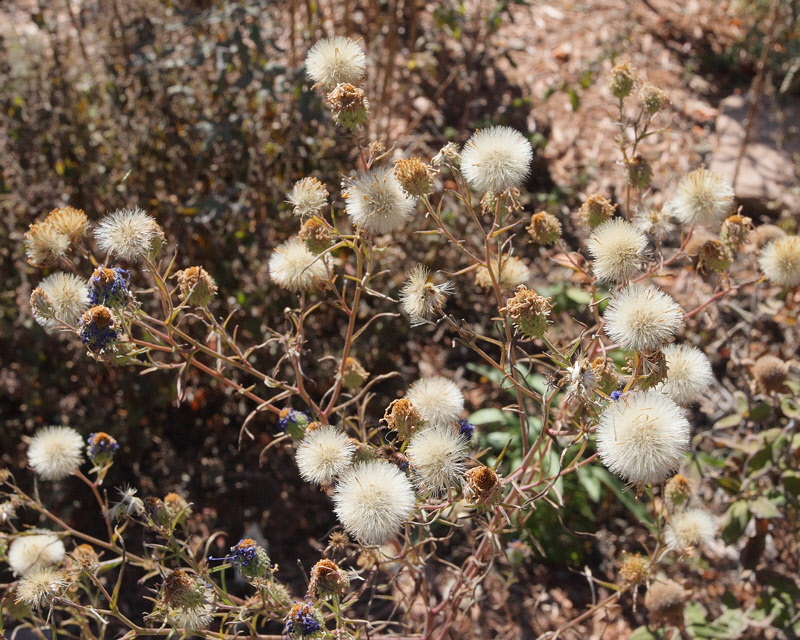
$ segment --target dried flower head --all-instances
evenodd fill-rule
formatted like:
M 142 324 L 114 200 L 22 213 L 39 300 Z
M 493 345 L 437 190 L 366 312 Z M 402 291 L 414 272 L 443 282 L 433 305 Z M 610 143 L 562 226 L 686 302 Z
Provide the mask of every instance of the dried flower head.
M 298 181 L 293 185 L 292 189 L 287 195 L 287 202 L 292 205 L 294 215 L 301 217 L 312 216 L 317 214 L 327 205 L 329 193 L 325 185 L 316 178 L 312 177 L 305 177 Z
M 323 637 L 325 633 L 323 616 L 317 608 L 310 604 L 304 603 L 297 603 L 291 609 L 286 619 L 285 632 L 290 640 L 311 640 Z
M 437 495 L 452 488 L 457 488 L 465 468 L 465 459 L 468 449 L 468 441 L 457 429 L 448 424 L 435 426 L 416 433 L 411 439 L 406 451 L 414 472 L 414 480 L 419 489 Z
M 767 354 L 758 358 L 752 368 L 752 374 L 756 381 L 759 389 L 764 393 L 776 393 L 783 392 L 787 390 L 785 383 L 789 373 L 789 367 L 786 362 L 773 355 Z
M 329 281 L 326 258 L 312 253 L 307 247 L 305 242 L 298 237 L 292 237 L 275 249 L 269 261 L 269 273 L 274 282 L 280 287 L 294 292 L 319 290 Z
M 697 267 L 698 271 L 703 272 L 709 271 L 718 273 L 727 270 L 733 262 L 733 254 L 731 249 L 727 244 L 715 239 L 708 239 L 700 248 Z
M 415 505 L 414 491 L 406 475 L 395 466 L 385 460 L 374 460 L 355 464 L 344 474 L 337 485 L 333 497 L 336 515 L 347 531 L 355 536 L 361 543 L 369 545 L 378 545 L 388 541 L 396 534 L 402 524 L 410 517 Z
M 497 504 L 502 500 L 503 488 L 499 475 L 492 469 L 486 466 L 481 465 L 467 470 L 464 476 L 464 497 L 469 503 L 479 506 L 492 506 Z
M 102 355 L 112 348 L 115 341 L 119 338 L 120 334 L 117 328 L 118 324 L 112 310 L 105 306 L 99 305 L 93 307 L 84 313 L 79 322 L 79 333 L 81 340 L 87 347 L 91 354 Z
M 207 305 L 216 294 L 218 289 L 217 285 L 212 276 L 204 269 L 198 266 L 194 266 L 178 272 L 176 275 L 180 289 L 180 296 L 182 303 L 190 306 L 203 307 Z
M 74 550 L 71 555 L 81 570 L 89 573 L 93 573 L 97 570 L 99 563 L 99 556 L 92 546 L 88 544 L 79 544 Z
M 17 517 L 17 509 L 21 504 L 20 499 L 16 496 L 12 496 L 11 498 L 0 503 L 0 525 L 6 524 Z M 5 555 L 2 542 L 0 542 L 0 557 Z
M 23 575 L 37 568 L 48 567 L 60 564 L 65 556 L 65 547 L 63 542 L 56 534 L 38 532 L 19 536 L 12 541 L 9 547 L 7 560 L 15 575 Z
M 673 232 L 674 228 L 671 213 L 668 208 L 654 209 L 656 208 L 646 208 L 639 211 L 634 218 L 633 223 L 636 227 L 645 233 L 659 239 L 663 238 Z
M 684 314 L 679 305 L 667 294 L 653 286 L 648 287 L 635 283 L 615 294 L 604 313 L 606 335 L 626 348 L 638 351 L 649 352 L 656 350 L 673 339 L 678 330 L 682 327 Z
M 60 272 L 56 272 L 42 280 L 31 296 L 31 305 L 34 317 L 39 324 L 49 331 L 64 323 L 74 326 L 90 304 L 85 281 L 76 275 Z
M 633 70 L 629 63 L 623 63 L 617 65 L 612 68 L 608 78 L 608 84 L 611 91 L 614 96 L 620 99 L 627 97 L 633 89 L 636 82 L 636 78 Z
M 31 440 L 28 450 L 28 456 L 29 464 L 38 475 L 46 480 L 59 480 L 65 478 L 78 469 L 83 460 L 83 439 L 77 431 L 69 427 L 57 426 L 52 426 L 40 429 Z
M 175 628 L 190 631 L 199 631 L 208 627 L 212 620 L 212 615 L 216 608 L 212 602 L 213 592 L 209 584 L 200 578 L 178 568 L 170 574 L 162 584 L 157 605 L 156 615 Z
M 104 217 L 95 229 L 94 236 L 101 251 L 107 252 L 120 259 L 132 262 L 136 262 L 147 256 L 151 256 L 158 253 L 165 242 L 164 232 L 153 217 L 140 208 L 120 209 Z
M 328 484 L 350 467 L 355 450 L 355 446 L 344 432 L 334 426 L 328 425 L 312 430 L 308 430 L 297 448 L 296 457 L 301 476 L 305 481 L 318 484 Z
M 31 224 L 28 231 L 24 235 L 24 243 L 27 257 L 27 261 L 30 265 L 39 267 L 54 264 L 66 255 L 70 245 L 70 237 L 62 231 L 51 222 L 45 221 Z
M 669 398 L 657 390 L 647 390 L 627 394 L 607 407 L 600 418 L 597 429 L 597 449 L 601 459 L 611 472 L 639 488 L 651 483 L 659 483 L 667 479 L 681 464 L 684 454 L 688 451 L 690 430 L 689 424 L 680 407 Z
M 85 235 L 88 228 L 88 219 L 85 213 L 81 210 L 69 206 L 52 210 L 48 215 L 45 222 L 51 224 L 62 233 L 68 237 L 71 243 L 77 242 Z
M 679 181 L 675 195 L 666 205 L 677 219 L 688 225 L 715 225 L 728 215 L 733 206 L 734 192 L 730 184 L 719 174 L 701 167 L 686 175 Z
M 649 588 L 645 597 L 645 605 L 648 610 L 651 623 L 654 627 L 669 626 L 683 627 L 684 623 L 683 617 L 684 607 L 690 593 L 671 579 L 663 582 L 654 582 Z
M 397 432 L 401 440 L 408 440 L 420 427 L 424 425 L 425 420 L 420 412 L 408 397 L 394 400 L 390 403 L 385 412 L 383 419 L 387 424 L 388 429 L 392 430 Z
M 453 142 L 448 142 L 434 157 L 432 160 L 432 166 L 439 166 L 446 164 L 456 168 L 460 166 L 461 162 L 461 154 L 459 145 Z
M 530 276 L 529 268 L 524 261 L 512 255 L 504 254 L 500 267 L 499 286 L 505 290 L 514 290 L 520 285 L 526 284 Z M 484 266 L 479 267 L 475 273 L 475 281 L 478 286 L 487 289 L 493 288 L 492 274 L 496 274 L 497 268 L 497 262 L 493 259 L 490 264 L 492 270 L 491 272 Z
M 519 285 L 515 294 L 512 298 L 508 299 L 504 308 L 500 309 L 500 313 L 506 313 L 521 333 L 531 338 L 541 338 L 545 333 L 549 324 L 549 315 L 552 309 L 552 305 L 549 299 L 538 295 L 535 291 L 527 289 L 524 285 Z
M 625 220 L 618 218 L 596 226 L 588 242 L 588 250 L 593 258 L 593 271 L 598 280 L 602 282 L 624 282 L 641 269 L 647 245 L 647 238 L 641 231 Z
M 410 158 L 395 161 L 394 173 L 404 190 L 411 196 L 422 196 L 430 193 L 433 187 L 433 181 L 437 174 L 435 169 L 418 158 Z
M 328 93 L 327 99 L 332 111 L 334 122 L 349 129 L 354 129 L 360 125 L 365 123 L 370 110 L 370 105 L 365 93 L 362 89 L 351 84 L 343 83 L 338 85 Z
M 616 212 L 617 205 L 612 203 L 600 194 L 590 194 L 578 210 L 578 215 L 581 220 L 591 228 L 597 227 L 611 220 Z
M 350 584 L 350 580 L 346 572 L 339 567 L 336 563 L 328 559 L 322 559 L 315 564 L 310 573 L 310 580 L 307 592 L 308 599 L 321 600 L 328 599 L 334 596 L 342 598 L 346 594 Z
M 303 223 L 299 232 L 298 237 L 305 242 L 306 246 L 311 253 L 318 255 L 322 253 L 332 246 L 333 234 L 328 224 L 320 218 L 315 216 L 308 219 Z
M 140 498 L 136 496 L 137 490 L 131 487 L 122 489 L 118 489 L 121 499 L 108 510 L 109 519 L 113 521 L 141 516 L 145 513 L 145 507 L 144 503 Z
M 430 270 L 420 263 L 407 273 L 407 280 L 400 293 L 400 300 L 402 308 L 410 317 L 411 326 L 416 326 L 427 323 L 429 317 L 442 312 L 442 307 L 447 295 L 452 295 L 455 290 L 453 283 L 449 281 L 436 285 L 430 279 Z
M 752 219 L 746 216 L 743 216 L 737 213 L 726 218 L 723 222 L 720 232 L 720 240 L 730 246 L 733 251 L 742 246 L 747 240 L 748 236 L 754 229 Z
M 51 567 L 36 567 L 25 573 L 20 580 L 16 589 L 16 602 L 21 602 L 35 608 L 40 608 L 51 603 L 65 591 L 69 584 L 63 572 Z
M 462 173 L 468 184 L 479 192 L 493 192 L 497 193 L 510 189 L 520 188 L 529 174 L 533 153 L 531 143 L 518 131 L 509 127 L 495 126 L 487 129 L 476 131 L 466 143 L 461 155 L 461 167 Z
M 369 372 L 364 368 L 358 360 L 352 357 L 347 357 L 342 367 L 342 374 L 344 385 L 351 389 L 357 389 L 366 381 L 369 376 Z
M 626 585 L 635 585 L 644 582 L 649 573 L 650 565 L 649 559 L 641 554 L 631 554 L 625 553 L 622 557 L 619 567 L 619 576 L 622 583 Z
M 432 376 L 419 379 L 410 385 L 406 396 L 430 426 L 450 424 L 457 421 L 464 408 L 464 396 L 458 387 L 453 381 L 441 376 Z
M 641 106 L 649 115 L 654 115 L 663 109 L 669 102 L 668 98 L 665 92 L 659 88 L 649 83 L 644 83 L 641 88 L 638 95 Z
M 562 226 L 558 219 L 553 215 L 547 212 L 541 211 L 532 215 L 530 223 L 527 230 L 533 243 L 540 245 L 546 246 L 554 244 L 561 238 L 562 232 Z
M 644 157 L 640 155 L 636 155 L 627 162 L 626 167 L 626 172 L 628 184 L 640 190 L 646 189 L 651 183 L 653 175 L 652 167 L 649 161 Z
M 693 508 L 674 513 L 670 519 L 665 530 L 665 540 L 667 547 L 682 554 L 691 555 L 696 548 L 702 546 L 714 537 L 716 530 L 716 524 L 712 515 L 703 509 Z
M 669 479 L 665 485 L 664 494 L 666 501 L 674 508 L 680 507 L 688 502 L 692 495 L 692 489 L 689 480 L 684 476 L 680 474 L 676 474 Z
M 324 89 L 329 90 L 341 83 L 359 84 L 363 77 L 366 65 L 366 57 L 363 50 L 357 42 L 349 38 L 341 36 L 336 36 L 318 41 L 309 51 L 305 61 L 306 71 L 309 78 Z
M 666 359 L 667 373 L 666 379 L 658 388 L 680 405 L 687 405 L 697 400 L 701 394 L 705 392 L 713 381 L 713 375 L 711 365 L 707 356 L 697 348 L 685 345 L 668 345 L 662 349 Z
M 346 211 L 352 222 L 366 231 L 381 234 L 388 233 L 403 227 L 413 214 L 416 200 L 405 192 L 391 169 L 383 168 L 361 175 L 344 187 L 343 196 L 346 200 Z
M 774 284 L 785 287 L 792 287 L 800 285 L 800 236 L 786 236 L 774 239 L 762 249 L 759 259 L 759 263 L 761 270 L 768 279 Z

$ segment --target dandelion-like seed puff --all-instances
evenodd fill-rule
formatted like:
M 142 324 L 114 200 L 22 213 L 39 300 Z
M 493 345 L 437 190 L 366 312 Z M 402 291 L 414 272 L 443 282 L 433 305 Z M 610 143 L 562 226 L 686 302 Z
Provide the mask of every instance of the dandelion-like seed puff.
M 651 390 L 630 393 L 610 404 L 602 414 L 597 429 L 597 449 L 601 459 L 611 472 L 639 488 L 651 483 L 659 483 L 667 479 L 680 465 L 684 455 L 689 448 L 690 427 L 681 409 L 675 402 L 659 391 Z
M 414 471 L 415 482 L 423 490 L 429 491 L 436 495 L 441 493 L 452 487 L 457 487 L 465 470 L 465 459 L 468 448 L 467 438 L 451 425 L 438 425 L 415 434 L 411 439 L 406 451 Z
M 437 285 L 429 280 L 430 271 L 425 266 L 420 264 L 413 268 L 409 273 L 405 284 L 400 295 L 401 306 L 410 317 L 412 327 L 428 322 L 429 317 L 440 311 L 447 295 L 451 295 L 455 290 L 453 283 L 449 281 Z
M 327 91 L 342 83 L 357 85 L 361 82 L 366 66 L 366 57 L 362 49 L 357 42 L 349 38 L 341 36 L 335 36 L 318 41 L 308 52 L 305 63 L 307 73 L 310 79 Z
M 104 217 L 95 229 L 94 234 L 97 244 L 100 249 L 120 259 L 135 262 L 151 253 L 159 250 L 165 241 L 163 231 L 154 218 L 140 208 L 121 209 Z
M 345 433 L 335 426 L 324 426 L 308 431 L 298 446 L 296 453 L 296 459 L 302 478 L 308 482 L 319 484 L 330 483 L 350 466 L 355 450 L 355 446 L 350 440 Z
M 626 281 L 639 271 L 643 263 L 645 250 L 647 246 L 647 239 L 644 233 L 625 220 L 617 218 L 602 224 L 595 228 L 588 242 L 588 250 L 594 259 L 593 268 L 595 276 L 602 282 L 622 282 Z
M 32 308 L 35 320 L 48 331 L 54 329 L 62 321 L 71 325 L 76 325 L 83 312 L 89 307 L 89 298 L 86 281 L 77 275 L 60 272 L 56 272 L 42 280 L 32 296 Z M 41 295 L 41 301 L 47 304 L 36 304 Z
M 78 469 L 83 460 L 83 452 L 84 444 L 83 439 L 77 431 L 69 427 L 57 426 L 42 428 L 31 440 L 28 450 L 29 464 L 38 475 L 46 480 L 59 480 L 65 478 Z
M 328 279 L 328 274 L 326 266 L 326 258 L 318 256 L 310 251 L 304 241 L 298 237 L 293 237 L 277 247 L 270 258 L 269 265 L 270 276 L 276 284 L 282 288 L 295 292 L 302 291 L 311 291 L 320 289 Z
M 640 284 L 635 284 L 627 287 L 614 296 L 604 313 L 606 335 L 626 348 L 644 352 L 652 352 L 672 340 L 683 324 L 683 312 L 678 304 L 667 294 L 653 286 L 648 287 Z
M 509 127 L 495 126 L 477 132 L 467 141 L 461 155 L 461 170 L 468 184 L 479 192 L 497 192 L 521 187 L 530 172 L 530 166 L 533 156 L 531 143 L 518 131 Z
M 688 225 L 715 225 L 721 222 L 730 212 L 733 206 L 734 196 L 733 187 L 720 175 L 702 167 L 682 177 L 677 186 L 675 196 L 665 205 L 678 220 Z
M 35 533 L 15 538 L 9 546 L 7 559 L 12 571 L 17 575 L 22 575 L 37 568 L 50 567 L 58 564 L 65 558 L 65 546 L 61 539 L 53 533 Z
M 761 270 L 772 283 L 785 287 L 800 286 L 800 236 L 787 236 L 774 239 L 764 247 L 759 258 L 759 265 Z
M 713 539 L 716 531 L 716 525 L 714 517 L 703 509 L 697 507 L 676 513 L 672 516 L 665 530 L 665 541 L 668 548 L 683 553 L 689 554 L 699 547 Z
M 457 422 L 464 408 L 464 396 L 458 387 L 453 381 L 441 376 L 433 376 L 419 379 L 410 385 L 406 397 L 423 417 L 430 426 L 448 424 Z
M 667 365 L 667 379 L 660 384 L 658 388 L 680 405 L 686 405 L 698 399 L 701 394 L 707 390 L 713 380 L 712 368 L 708 358 L 703 352 L 696 348 L 685 345 L 668 345 L 662 349 Z
M 344 187 L 343 196 L 346 200 L 346 211 L 352 222 L 366 231 L 382 234 L 391 232 L 403 227 L 410 218 L 414 210 L 416 200 L 405 192 L 392 170 L 388 168 L 383 168 L 361 175 Z
M 409 519 L 414 508 L 415 498 L 412 486 L 406 475 L 391 463 L 382 459 L 358 463 L 343 475 L 336 487 L 333 497 L 336 515 L 347 531 L 354 535 L 361 543 L 371 545 L 383 544 L 396 535 L 401 525 Z

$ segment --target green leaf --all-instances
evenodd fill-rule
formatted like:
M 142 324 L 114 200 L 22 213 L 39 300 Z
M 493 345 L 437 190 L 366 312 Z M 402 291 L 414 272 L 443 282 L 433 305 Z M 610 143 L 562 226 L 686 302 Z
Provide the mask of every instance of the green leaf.
M 788 494 L 797 498 L 800 494 L 800 471 L 793 470 L 784 471 L 781 475 L 781 481 L 785 490 Z
M 712 428 L 715 429 L 720 429 L 734 427 L 739 425 L 743 421 L 743 417 L 740 413 L 736 413 L 722 418 L 716 422 L 714 424 Z
M 645 626 L 643 626 L 636 629 L 628 636 L 628 640 L 661 640 L 665 637 L 663 632 L 660 629 L 656 631 L 652 631 Z
M 722 537 L 726 544 L 731 544 L 740 539 L 751 517 L 748 501 L 744 500 L 737 500 L 730 505 L 723 519 Z
M 781 397 L 780 404 L 781 410 L 786 417 L 791 418 L 796 418 L 800 417 L 800 403 L 794 398 L 787 396 Z
M 777 518 L 782 516 L 781 512 L 775 504 L 766 497 L 763 496 L 749 502 L 749 509 L 754 516 L 764 519 Z
M 469 421 L 478 426 L 487 426 L 504 427 L 515 426 L 519 424 L 518 418 L 515 414 L 496 408 L 484 408 L 476 411 L 469 416 Z

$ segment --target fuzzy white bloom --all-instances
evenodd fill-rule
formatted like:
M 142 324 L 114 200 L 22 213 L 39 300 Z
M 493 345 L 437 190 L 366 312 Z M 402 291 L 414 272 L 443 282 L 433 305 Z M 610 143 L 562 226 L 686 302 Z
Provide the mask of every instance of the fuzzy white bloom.
M 643 263 L 645 250 L 647 246 L 647 239 L 644 233 L 622 218 L 615 218 L 596 227 L 593 232 L 588 242 L 588 250 L 593 258 L 593 270 L 597 279 L 603 282 L 621 282 L 626 281 L 640 269 Z
M 601 415 L 597 429 L 597 449 L 601 459 L 611 472 L 638 487 L 651 483 L 659 483 L 667 479 L 680 465 L 685 453 L 689 449 L 690 426 L 681 409 L 676 403 L 659 391 L 651 390 L 630 393 L 611 403 Z
M 665 530 L 665 541 L 668 548 L 684 553 L 690 553 L 696 548 L 708 542 L 716 535 L 716 523 L 714 517 L 708 512 L 700 508 L 693 508 L 674 514 L 671 518 Z
M 185 630 L 191 632 L 200 631 L 208 628 L 211 624 L 216 607 L 211 603 L 205 603 L 195 607 L 184 607 L 170 608 L 165 617 L 165 621 L 175 628 Z
M 16 602 L 20 602 L 36 608 L 52 603 L 54 599 L 62 594 L 65 589 L 69 586 L 69 582 L 61 571 L 48 567 L 37 567 L 25 573 L 18 583 L 16 591 Z
M 305 177 L 294 184 L 292 189 L 287 195 L 287 202 L 293 206 L 293 213 L 297 216 L 301 217 L 314 215 L 320 212 L 327 204 L 328 192 L 324 184 L 317 179 L 312 177 Z
M 463 176 L 471 187 L 480 192 L 500 192 L 508 189 L 521 187 L 529 173 L 533 152 L 530 142 L 517 130 L 503 126 L 495 126 L 475 132 L 465 145 L 461 155 L 461 168 Z
M 633 220 L 633 224 L 643 232 L 657 238 L 662 238 L 668 235 L 674 230 L 674 226 L 671 213 L 668 207 L 664 207 L 661 209 L 643 209 L 638 212 Z
M 786 236 L 777 238 L 768 243 L 762 250 L 759 259 L 759 263 L 761 270 L 772 283 L 785 287 L 790 287 L 800 285 L 800 236 Z
M 296 459 L 302 478 L 307 482 L 319 484 L 331 483 L 336 477 L 340 475 L 351 465 L 356 446 L 338 427 L 329 425 L 307 431 L 304 437 L 297 447 Z
M 499 284 L 503 290 L 513 290 L 528 283 L 530 277 L 529 266 L 522 260 L 513 255 L 505 254 L 502 259 L 500 270 Z M 490 271 L 484 266 L 480 266 L 475 273 L 475 281 L 478 286 L 488 289 L 492 288 L 493 285 Z M 491 262 L 492 273 L 496 273 L 496 262 L 493 258 Z
M 731 185 L 719 174 L 701 167 L 681 178 L 677 186 L 675 196 L 664 206 L 680 221 L 688 225 L 716 225 L 729 214 L 733 206 L 734 191 Z
M 42 280 L 37 289 L 43 296 L 47 304 L 43 306 L 34 303 L 32 307 L 35 320 L 47 330 L 51 330 L 59 324 L 58 320 L 74 326 L 89 305 L 87 281 L 75 275 L 62 272 L 57 272 Z
M 342 194 L 346 201 L 346 211 L 352 222 L 367 231 L 383 234 L 399 229 L 409 220 L 414 210 L 416 199 L 406 193 L 391 168 L 383 168 L 360 176 L 346 184 Z
M 328 272 L 326 266 L 326 258 L 315 254 L 310 251 L 304 241 L 298 237 L 292 237 L 274 250 L 269 262 L 269 272 L 272 279 L 278 286 L 294 292 L 303 291 L 310 291 L 320 289 L 328 279 Z
M 713 380 L 713 375 L 711 365 L 707 356 L 697 348 L 685 345 L 668 345 L 662 349 L 665 358 L 667 367 L 667 377 L 657 388 L 667 395 L 680 405 L 686 405 L 695 401 L 701 394 L 707 390 Z
M 28 263 L 34 266 L 42 266 L 54 263 L 65 256 L 70 246 L 70 238 L 56 225 L 46 220 L 44 222 L 32 224 L 24 236 L 24 242 Z
M 406 475 L 391 463 L 383 460 L 373 460 L 356 464 L 347 471 L 337 484 L 333 497 L 336 515 L 347 531 L 351 533 L 363 544 L 376 545 L 385 543 L 395 535 L 402 524 L 408 520 L 414 508 L 415 498 L 412 486 Z
M 59 480 L 65 478 L 78 469 L 83 460 L 84 441 L 78 432 L 70 427 L 52 426 L 39 430 L 29 443 L 28 456 L 29 464 L 37 474 L 46 480 Z
M 366 66 L 366 57 L 362 49 L 357 42 L 347 37 L 336 36 L 318 41 L 309 51 L 305 61 L 307 74 L 311 80 L 320 85 L 326 90 L 333 89 L 337 84 L 346 83 L 357 86 L 362 80 Z
M 65 546 L 61 539 L 53 533 L 35 533 L 15 538 L 11 543 L 8 550 L 8 562 L 13 572 L 17 575 L 22 575 L 36 568 L 47 567 L 58 564 L 65 558 Z
M 430 271 L 423 265 L 419 264 L 408 273 L 406 282 L 400 293 L 400 300 L 402 308 L 410 317 L 412 327 L 428 322 L 427 318 L 440 311 L 447 295 L 453 294 L 455 290 L 453 283 L 449 281 L 437 285 L 429 280 Z
M 452 426 L 448 424 L 431 427 L 413 435 L 407 448 L 406 453 L 414 471 L 415 484 L 422 490 L 438 494 L 458 485 L 465 470 L 465 459 L 468 449 L 468 441 Z
M 101 251 L 107 252 L 120 259 L 135 262 L 148 255 L 159 250 L 165 242 L 163 231 L 154 218 L 138 207 L 133 209 L 120 209 L 115 212 L 104 217 L 100 222 L 94 232 L 94 236 Z
M 457 421 L 464 409 L 464 396 L 458 387 L 453 381 L 441 376 L 432 376 L 419 379 L 410 385 L 406 397 L 419 412 L 430 426 L 437 425 L 449 424 Z
M 606 334 L 625 348 L 646 352 L 652 352 L 672 340 L 683 324 L 683 311 L 671 296 L 652 286 L 647 287 L 640 284 L 635 284 L 627 287 L 614 296 L 604 312 Z

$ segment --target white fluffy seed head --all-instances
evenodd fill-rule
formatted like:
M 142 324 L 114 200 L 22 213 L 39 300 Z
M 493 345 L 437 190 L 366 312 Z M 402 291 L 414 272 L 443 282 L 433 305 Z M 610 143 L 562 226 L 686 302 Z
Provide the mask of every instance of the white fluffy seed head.
M 346 211 L 352 222 L 366 231 L 382 234 L 397 230 L 409 220 L 414 210 L 416 199 L 406 194 L 390 167 L 363 174 L 346 184 L 343 195 L 346 200 Z
M 633 220 L 633 224 L 643 232 L 657 238 L 663 238 L 672 232 L 674 228 L 672 220 L 672 215 L 668 207 L 663 207 L 662 209 L 648 208 L 643 209 L 638 212 Z
M 679 220 L 688 225 L 717 225 L 729 214 L 733 206 L 734 198 L 734 192 L 732 186 L 719 174 L 700 167 L 682 178 L 677 186 L 675 195 L 666 205 L 670 212 Z
M 475 132 L 465 145 L 461 155 L 461 171 L 469 185 L 479 192 L 499 192 L 509 189 L 521 187 L 529 173 L 533 152 L 531 144 L 519 131 L 506 126 L 496 126 Z
M 680 405 L 687 405 L 697 400 L 702 393 L 706 391 L 713 381 L 712 367 L 707 356 L 697 348 L 685 345 L 668 345 L 662 350 L 665 357 L 667 368 L 667 378 L 657 387 Z
M 411 325 L 415 326 L 426 323 L 428 318 L 440 311 L 447 295 L 451 295 L 455 290 L 453 283 L 449 281 L 438 285 L 429 280 L 430 271 L 423 264 L 415 266 L 408 274 L 406 282 L 400 294 L 400 300 L 402 308 L 410 317 Z
M 790 287 L 800 285 L 800 236 L 785 236 L 774 239 L 765 246 L 761 252 L 759 259 L 759 263 L 761 270 L 772 283 L 785 287 Z
M 652 352 L 672 340 L 683 324 L 684 313 L 673 298 L 655 287 L 636 284 L 627 287 L 614 296 L 606 309 L 604 314 L 606 335 L 626 348 L 644 352 Z
M 336 36 L 318 41 L 309 51 L 305 61 L 308 77 L 327 91 L 331 90 L 338 84 L 345 83 L 358 86 L 363 78 L 366 65 L 366 57 L 362 49 L 357 42 L 349 38 L 341 36 Z
M 15 538 L 11 543 L 8 550 L 8 562 L 13 572 L 17 575 L 22 575 L 37 568 L 48 567 L 59 564 L 65 557 L 65 548 L 63 543 L 57 535 L 50 533 L 35 533 Z
M 456 384 L 450 380 L 441 376 L 432 376 L 425 378 L 421 378 L 410 385 L 406 397 L 423 417 L 428 425 L 447 425 L 457 421 L 464 409 L 464 396 Z
M 62 594 L 69 584 L 69 582 L 61 571 L 48 567 L 38 567 L 24 574 L 17 585 L 16 594 L 16 602 L 20 602 L 36 608 L 52 603 L 54 599 Z
M 676 513 L 672 516 L 665 530 L 665 541 L 668 548 L 684 553 L 691 553 L 694 549 L 703 545 L 714 538 L 716 530 L 716 523 L 714 517 L 703 509 L 697 507 Z
M 30 465 L 39 476 L 46 480 L 59 480 L 65 478 L 78 469 L 83 460 L 84 441 L 78 432 L 70 427 L 52 426 L 39 430 L 30 441 L 28 452 L 28 460 Z
M 382 459 L 358 463 L 343 475 L 336 487 L 333 498 L 335 505 L 335 513 L 347 531 L 363 544 L 378 545 L 385 543 L 396 535 L 401 525 L 409 519 L 415 504 L 415 495 L 411 484 L 406 475 L 391 463 Z
M 356 446 L 350 440 L 347 435 L 335 426 L 327 425 L 316 429 L 308 430 L 297 448 L 296 459 L 301 476 L 307 482 L 318 484 L 329 484 L 351 465 Z
M 615 218 L 595 228 L 588 242 L 588 250 L 593 258 L 593 270 L 597 279 L 603 282 L 624 282 L 641 269 L 647 244 L 647 239 L 644 233 L 622 218 Z
M 287 195 L 287 202 L 293 206 L 293 213 L 299 217 L 304 217 L 314 215 L 320 212 L 326 205 L 328 201 L 328 191 L 324 184 L 314 177 L 305 177 L 298 181 L 293 185 L 292 189 Z
M 597 449 L 601 459 L 611 472 L 637 487 L 666 480 L 680 465 L 685 453 L 689 449 L 690 426 L 679 406 L 660 391 L 650 390 L 630 393 L 611 403 L 602 414 L 597 429 Z
M 415 482 L 421 491 L 430 491 L 435 496 L 458 485 L 465 470 L 465 459 L 468 449 L 468 441 L 452 426 L 448 424 L 431 427 L 412 436 L 406 452 L 413 469 Z
M 528 284 L 530 277 L 530 273 L 528 265 L 521 259 L 509 254 L 504 254 L 501 263 L 499 281 L 500 287 L 505 290 L 515 290 L 521 285 Z M 490 261 L 492 272 L 484 266 L 479 267 L 475 273 L 475 281 L 478 286 L 487 289 L 493 288 L 492 273 L 496 273 L 497 269 L 496 260 Z
M 43 266 L 54 263 L 65 256 L 70 246 L 70 237 L 51 221 L 46 220 L 39 223 L 33 223 L 23 237 L 28 263 L 34 266 Z
M 43 314 L 39 305 L 33 305 L 34 319 L 48 331 L 56 327 L 60 320 L 74 326 L 89 305 L 87 281 L 75 275 L 57 271 L 41 281 L 38 288 L 44 296 L 49 305 L 47 312 Z
M 148 255 L 159 251 L 165 242 L 163 231 L 154 218 L 140 208 L 120 209 L 115 212 L 104 217 L 100 222 L 94 232 L 95 239 L 100 250 L 109 253 L 117 258 L 131 262 L 136 262 Z
M 328 274 L 326 266 L 326 257 L 317 255 L 311 252 L 304 241 L 298 237 L 292 237 L 274 250 L 269 262 L 269 275 L 278 286 L 293 292 L 319 290 L 328 280 Z

